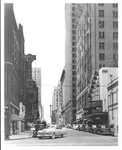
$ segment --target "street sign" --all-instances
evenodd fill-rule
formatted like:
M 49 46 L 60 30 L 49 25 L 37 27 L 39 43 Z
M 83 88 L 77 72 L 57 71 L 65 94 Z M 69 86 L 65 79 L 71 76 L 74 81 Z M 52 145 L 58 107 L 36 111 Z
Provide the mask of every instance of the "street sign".
M 36 60 L 36 55 L 28 54 L 29 55 L 25 55 L 25 60 L 28 62 L 34 62 L 32 61 Z

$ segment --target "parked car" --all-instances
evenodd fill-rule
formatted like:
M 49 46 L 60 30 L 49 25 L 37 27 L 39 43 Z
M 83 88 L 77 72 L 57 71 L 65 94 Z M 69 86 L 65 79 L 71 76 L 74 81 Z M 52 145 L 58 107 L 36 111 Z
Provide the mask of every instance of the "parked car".
M 96 133 L 97 127 L 97 125 L 92 125 L 92 133 Z
M 79 130 L 79 125 L 78 123 L 75 127 L 75 130 Z
M 97 134 L 101 134 L 102 128 L 105 128 L 105 125 L 98 125 L 95 133 Z
M 88 124 L 85 124 L 83 130 L 84 132 L 88 132 L 89 131 L 89 127 Z
M 107 128 L 105 125 L 99 125 L 96 131 L 97 134 L 104 135 L 110 135 L 114 136 L 114 130 L 110 130 L 112 129 L 108 126 Z
M 58 137 L 61 136 L 62 137 L 67 134 L 67 133 L 66 129 L 62 129 L 61 126 L 55 125 L 51 125 L 51 126 L 45 129 L 41 130 L 40 129 L 37 133 L 37 137 L 40 139 L 44 137 L 49 137 L 53 139 L 58 136 Z
M 78 124 L 73 124 L 73 128 L 74 130 L 78 130 Z
M 97 126 L 95 125 L 90 125 L 88 131 L 90 133 L 95 133 Z
M 79 124 L 78 129 L 80 131 L 84 130 L 83 129 L 83 125 L 85 124 Z
M 85 124 L 83 124 L 81 130 L 81 131 L 85 132 Z
M 110 135 L 114 136 L 114 126 L 110 126 L 112 125 L 108 126 L 104 128 L 102 128 L 101 133 L 101 135 Z

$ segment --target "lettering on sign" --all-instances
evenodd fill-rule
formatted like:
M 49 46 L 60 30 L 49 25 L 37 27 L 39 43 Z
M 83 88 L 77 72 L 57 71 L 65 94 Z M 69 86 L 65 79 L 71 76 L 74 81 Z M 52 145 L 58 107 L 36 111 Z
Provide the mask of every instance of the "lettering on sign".
M 27 79 L 25 84 L 27 84 L 25 85 L 29 88 L 33 88 L 34 82 L 32 79 Z
M 32 61 L 36 60 L 36 55 L 28 54 L 29 55 L 25 55 L 25 60 L 28 62 L 34 62 Z

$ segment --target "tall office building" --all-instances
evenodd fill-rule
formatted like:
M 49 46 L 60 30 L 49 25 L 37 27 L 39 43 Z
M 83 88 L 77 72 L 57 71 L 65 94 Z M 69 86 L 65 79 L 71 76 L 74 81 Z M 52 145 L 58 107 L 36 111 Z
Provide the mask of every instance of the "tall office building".
M 65 125 L 65 69 L 63 69 L 60 79 L 61 85 L 61 110 L 62 112 L 61 111 L 62 115 L 62 124 Z
M 61 120 L 61 86 L 60 81 L 58 85 L 58 86 L 54 88 L 54 91 L 52 97 L 52 122 L 55 123 L 59 123 Z
M 5 138 L 7 138 L 10 136 L 9 135 L 17 133 L 19 131 L 21 131 L 19 124 L 19 123 L 22 124 L 22 129 L 24 126 L 24 116 L 20 116 L 20 114 L 21 108 L 26 106 L 25 105 L 25 98 L 27 94 L 25 93 L 27 92 L 25 88 L 26 88 L 24 84 L 22 83 L 25 83 L 25 77 L 27 73 L 24 70 L 24 62 L 25 64 L 24 55 L 24 45 L 25 39 L 24 41 L 23 27 L 20 23 L 18 27 L 16 20 L 13 7 L 13 3 L 5 3 L 4 6 L 4 76 L 5 74 L 4 81 L 4 89 L 5 93 L 4 97 L 5 121 L 4 119 L 5 127 Z M 21 105 L 22 107 L 19 106 L 21 102 Z M 26 112 L 22 112 L 23 114 Z
M 42 113 L 42 109 L 41 98 L 41 68 L 32 68 L 32 77 L 34 81 L 35 81 L 38 88 L 38 105 L 39 113 L 39 117 L 42 118 L 43 117 Z
M 76 35 L 75 16 L 75 5 L 77 4 L 72 4 L 68 3 L 70 4 L 65 4 L 65 20 L 66 26 L 65 24 L 66 29 L 65 46 L 65 94 L 65 124 L 70 124 L 74 122 L 75 121 L 76 107 Z
M 91 3 L 93 4 L 87 3 L 69 3 L 65 5 L 66 32 L 65 51 L 65 110 L 65 123 L 73 123 L 77 117 L 77 121 L 78 120 L 88 115 L 89 111 L 88 107 L 90 101 L 92 101 L 91 93 L 93 92 L 93 87 L 92 83 L 96 76 L 98 77 L 98 72 L 101 67 L 118 67 L 118 6 L 115 2 L 114 4 L 110 3 L 102 4 L 104 3 Z M 94 110 L 98 106 L 100 109 L 102 106 L 102 101 L 94 103 L 96 104 L 90 106 L 94 107 Z M 76 102 L 77 104 L 77 114 L 76 111 Z
M 98 72 L 101 67 L 118 67 L 118 5 L 114 3 L 114 4 L 110 3 L 102 4 L 104 3 L 92 4 L 94 3 L 90 4 L 76 4 L 76 9 L 75 13 L 76 17 L 76 37 L 77 59 L 77 112 L 76 116 L 77 120 L 82 119 L 89 114 L 91 109 L 89 108 L 92 107 L 95 112 L 97 107 L 102 107 L 102 103 L 101 102 L 92 104 L 91 106 L 88 103 L 92 101 L 92 99 L 91 95 L 93 91 L 93 83 L 96 77 L 98 77 Z

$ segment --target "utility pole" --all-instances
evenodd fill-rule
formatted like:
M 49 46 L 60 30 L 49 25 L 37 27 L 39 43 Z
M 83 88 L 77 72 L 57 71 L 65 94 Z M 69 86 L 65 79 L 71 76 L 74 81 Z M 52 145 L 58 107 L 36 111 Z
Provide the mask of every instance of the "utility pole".
M 110 75 L 111 81 L 111 92 L 112 104 L 112 119 L 114 119 L 113 112 L 113 93 L 112 84 L 113 80 L 112 79 L 113 75 Z

